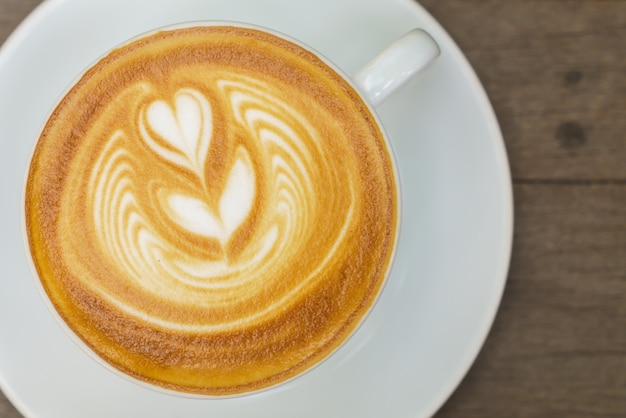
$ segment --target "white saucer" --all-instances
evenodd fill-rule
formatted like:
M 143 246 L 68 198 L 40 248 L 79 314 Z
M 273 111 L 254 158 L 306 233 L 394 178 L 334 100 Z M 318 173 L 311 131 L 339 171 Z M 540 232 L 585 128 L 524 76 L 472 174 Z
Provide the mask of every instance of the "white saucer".
M 502 138 L 489 103 L 473 71 L 448 35 L 424 10 L 411 0 L 323 0 L 311 1 L 275 0 L 103 0 L 99 1 L 49 0 L 34 12 L 9 39 L 0 52 L 0 126 L 2 130 L 0 158 L 2 208 L 0 304 L 0 387 L 24 415 L 35 417 L 228 417 L 424 417 L 434 414 L 461 381 L 481 347 L 495 315 L 507 275 L 512 237 L 512 196 L 509 169 Z M 32 145 L 50 106 L 76 75 L 107 49 L 139 33 L 167 24 L 200 19 L 226 19 L 260 24 L 291 35 L 316 48 L 351 74 L 394 39 L 414 27 L 424 27 L 438 40 L 444 53 L 434 65 L 380 108 L 380 115 L 394 144 L 402 177 L 404 222 L 397 260 L 387 288 L 365 325 L 335 356 L 291 385 L 252 396 L 220 400 L 193 400 L 165 395 L 137 386 L 96 364 L 70 341 L 43 305 L 28 269 L 20 231 L 20 202 L 23 177 Z

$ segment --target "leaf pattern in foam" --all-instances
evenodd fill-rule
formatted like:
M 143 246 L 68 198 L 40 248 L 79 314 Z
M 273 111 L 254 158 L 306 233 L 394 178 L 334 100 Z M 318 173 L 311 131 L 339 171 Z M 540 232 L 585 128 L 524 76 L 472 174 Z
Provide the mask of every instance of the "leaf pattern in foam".
M 219 202 L 219 209 L 224 228 L 225 235 L 229 237 L 243 222 L 250 214 L 252 208 L 255 195 L 255 174 L 247 152 L 240 146 L 238 152 L 238 157 L 232 167 L 225 187 Z
M 229 173 L 227 182 L 219 200 L 219 217 L 211 210 L 205 202 L 195 197 L 172 192 L 168 199 L 171 219 L 180 226 L 189 231 L 206 237 L 218 239 L 224 245 L 230 238 L 233 233 L 248 217 L 252 208 L 255 195 L 255 175 L 248 154 L 242 147 L 238 147 L 238 156 Z

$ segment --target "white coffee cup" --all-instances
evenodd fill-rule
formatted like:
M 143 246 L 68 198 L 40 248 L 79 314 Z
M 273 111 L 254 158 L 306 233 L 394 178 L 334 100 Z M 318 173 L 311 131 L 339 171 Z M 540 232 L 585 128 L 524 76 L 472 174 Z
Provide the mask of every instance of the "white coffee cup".
M 375 58 L 356 73 L 352 78 L 356 85 L 374 107 L 378 106 L 407 81 L 423 70 L 440 55 L 440 49 L 431 36 L 422 29 L 413 29 L 398 39 L 384 50 Z
M 314 54 L 352 85 L 370 107 L 374 108 L 382 103 L 411 78 L 423 70 L 439 55 L 440 51 L 436 43 L 427 33 L 420 29 L 410 31 L 388 47 L 352 77 L 347 76 L 335 65 L 321 54 L 297 40 L 269 29 L 253 25 L 234 22 L 203 22 L 187 23 L 160 28 L 132 39 L 117 48 L 157 32 L 197 26 L 232 26 L 249 28 L 269 33 L 293 43 Z M 35 281 L 46 304 L 54 316 L 71 338 L 93 358 L 108 369 L 143 386 L 170 394 L 197 397 L 205 397 L 208 395 L 196 395 L 172 390 L 144 382 L 119 371 L 95 354 L 70 328 L 55 309 L 40 281 Z M 384 135 L 389 150 L 396 181 L 396 187 L 398 218 L 396 229 L 400 228 L 399 212 L 400 208 L 400 197 L 399 178 L 390 140 Z M 304 371 L 278 384 L 286 384 L 304 374 L 321 363 L 333 353 L 329 353 L 326 357 Z M 392 252 L 395 254 L 399 234 L 397 230 Z M 374 303 L 359 321 L 359 326 L 366 318 Z M 35 277 L 37 271 L 33 259 L 29 256 Z M 385 274 L 388 278 L 392 263 L 388 264 Z M 351 336 L 347 336 L 335 350 L 340 348 Z M 28 253 L 30 253 L 27 233 L 25 232 Z M 377 124 L 384 134 L 383 126 L 378 119 Z M 259 390 L 269 390 L 277 385 L 273 385 Z M 65 96 L 66 92 L 61 96 L 60 101 Z M 376 297 L 382 292 L 382 286 Z M 244 393 L 256 393 L 256 391 Z

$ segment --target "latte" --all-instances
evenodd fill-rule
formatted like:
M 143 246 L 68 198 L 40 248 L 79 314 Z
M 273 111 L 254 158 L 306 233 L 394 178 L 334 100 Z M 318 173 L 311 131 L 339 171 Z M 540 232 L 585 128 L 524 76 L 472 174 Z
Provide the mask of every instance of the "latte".
M 382 132 L 362 99 L 342 77 L 312 53 L 291 42 L 259 30 L 229 26 L 200 26 L 153 33 L 110 52 L 83 75 L 55 108 L 38 139 L 27 177 L 25 215 L 28 244 L 42 289 L 62 320 L 96 355 L 116 369 L 143 382 L 175 391 L 208 395 L 230 395 L 259 390 L 294 377 L 318 363 L 344 342 L 371 308 L 384 283 L 397 235 L 397 194 L 392 162 Z

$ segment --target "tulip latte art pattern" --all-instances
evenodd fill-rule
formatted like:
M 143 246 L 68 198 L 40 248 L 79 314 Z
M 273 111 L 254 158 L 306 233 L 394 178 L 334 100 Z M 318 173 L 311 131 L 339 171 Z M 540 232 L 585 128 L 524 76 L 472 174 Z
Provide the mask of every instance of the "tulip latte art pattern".
M 34 154 L 28 178 L 25 209 L 29 247 L 44 291 L 67 326 L 99 357 L 121 371 L 140 380 L 172 390 L 211 395 L 226 395 L 258 390 L 293 377 L 325 358 L 348 337 L 371 307 L 382 286 L 393 250 L 397 225 L 395 181 L 384 140 L 372 116 L 351 87 L 314 55 L 287 41 L 256 30 L 230 27 L 197 27 L 156 33 L 113 51 L 85 73 L 55 109 L 41 135 Z

